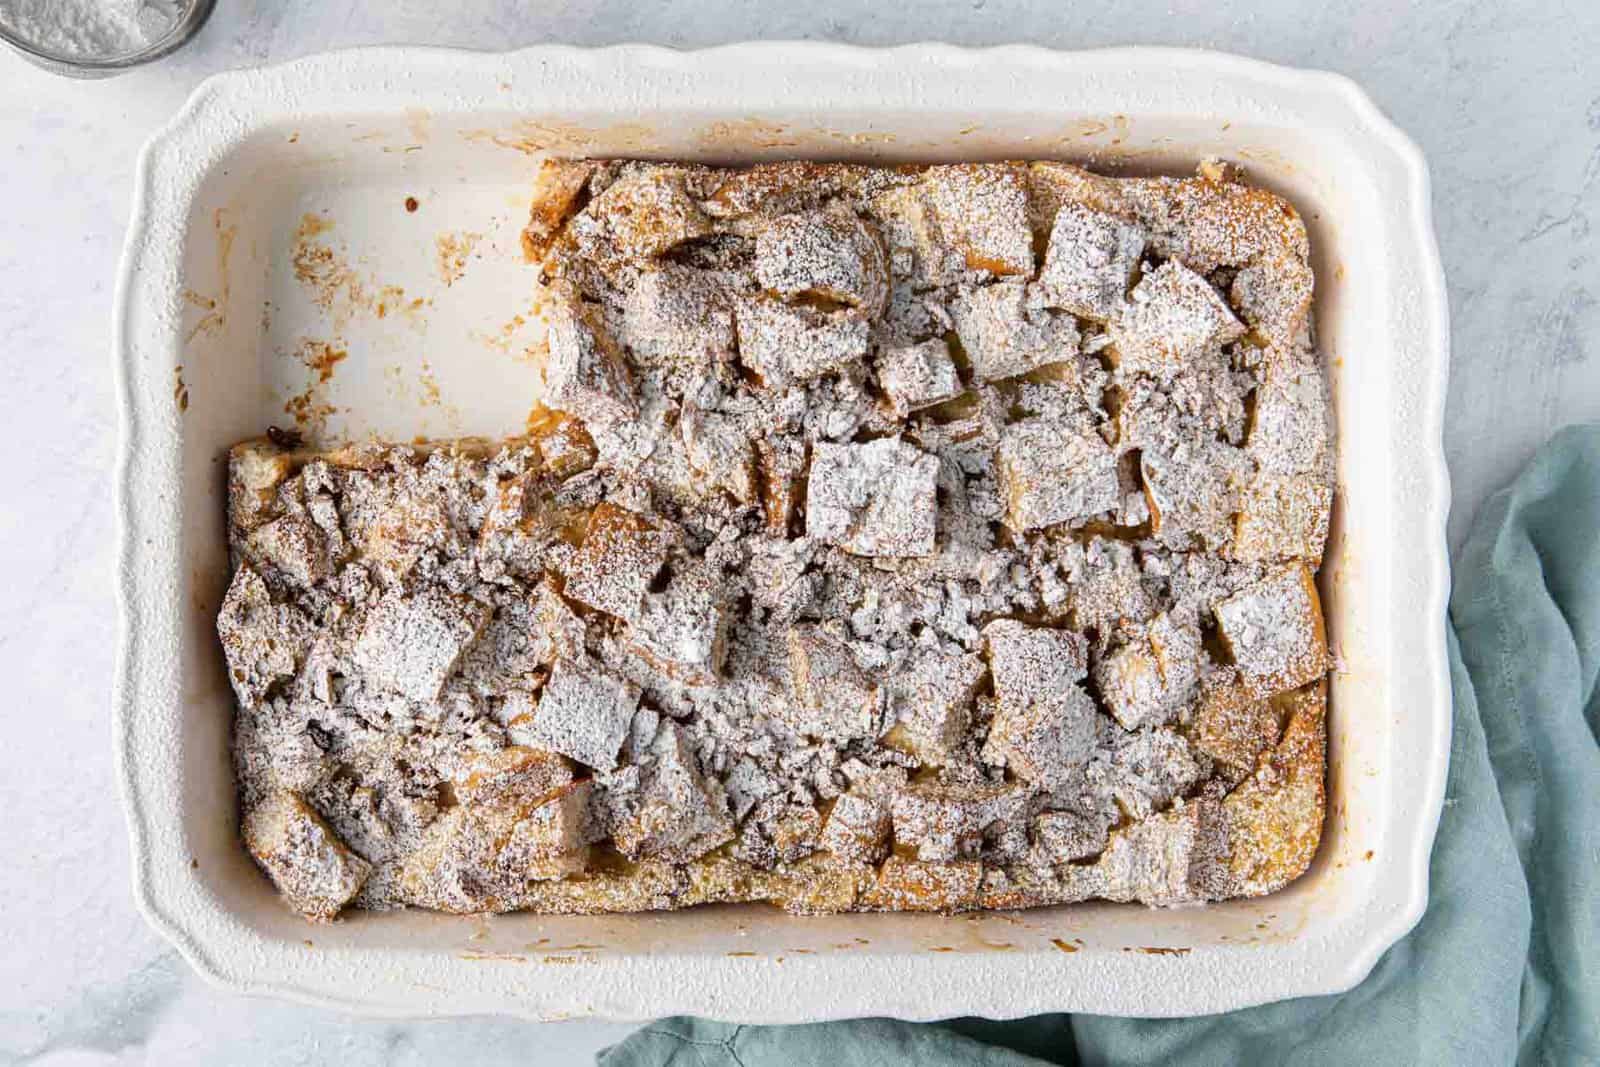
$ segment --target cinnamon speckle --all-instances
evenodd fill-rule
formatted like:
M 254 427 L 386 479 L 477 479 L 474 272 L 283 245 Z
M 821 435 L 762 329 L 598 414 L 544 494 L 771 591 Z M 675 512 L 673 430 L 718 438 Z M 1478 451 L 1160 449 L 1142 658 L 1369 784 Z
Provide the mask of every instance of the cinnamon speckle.
M 337 408 L 319 398 L 319 383 L 313 381 L 306 389 L 287 400 L 283 407 L 284 412 L 292 417 L 298 427 L 316 437 L 321 436 L 326 426 L 327 419 L 337 412 Z
M 315 373 L 317 384 L 326 383 L 332 379 L 335 367 L 348 357 L 348 349 L 326 341 L 305 340 L 296 351 L 296 357 Z
M 422 406 L 438 406 L 442 403 L 440 387 L 435 377 L 430 362 L 424 360 L 418 373 L 418 382 L 422 391 Z
M 493 952 L 467 952 L 459 954 L 459 958 L 469 961 L 487 961 L 521 963 L 529 962 L 527 957 L 517 954 Z M 544 962 L 552 962 L 551 957 L 546 957 Z
M 482 234 L 468 232 L 440 234 L 436 239 L 436 267 L 440 278 L 447 287 L 451 286 L 463 276 L 466 270 L 468 258 L 482 239 Z

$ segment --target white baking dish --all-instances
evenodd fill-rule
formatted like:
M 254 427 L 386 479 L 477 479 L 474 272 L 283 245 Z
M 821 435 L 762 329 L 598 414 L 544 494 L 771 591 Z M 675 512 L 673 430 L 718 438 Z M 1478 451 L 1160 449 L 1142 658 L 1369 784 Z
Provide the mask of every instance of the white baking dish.
M 1140 49 L 1064 54 L 1019 47 L 973 52 L 928 45 L 885 51 L 781 43 L 701 51 L 535 49 L 502 56 L 409 48 L 349 52 L 210 79 L 144 152 L 118 292 L 116 357 L 125 432 L 120 475 L 122 632 L 116 731 L 140 906 L 204 976 L 228 987 L 387 1015 L 503 1013 L 542 1018 L 699 1013 L 737 1021 L 795 1021 L 878 1014 L 917 1018 L 1071 1010 L 1146 1015 L 1202 1013 L 1351 987 L 1421 915 L 1447 759 L 1450 709 L 1444 644 L 1446 476 L 1439 439 L 1447 356 L 1445 292 L 1430 225 L 1427 174 L 1418 152 L 1348 80 L 1198 52 Z M 743 161 L 797 156 L 878 160 L 1020 157 L 1096 158 L 1103 166 L 1186 170 L 1208 153 L 1231 159 L 1299 205 L 1310 228 L 1318 274 L 1317 327 L 1332 368 L 1339 434 L 1339 495 L 1323 582 L 1334 651 L 1328 820 L 1322 848 L 1309 874 L 1274 897 L 1181 911 L 1095 904 L 1011 914 L 794 918 L 760 906 L 640 916 L 452 918 L 420 912 L 358 916 L 310 928 L 284 908 L 237 843 L 228 747 L 231 700 L 211 622 L 228 574 L 223 525 L 223 452 L 231 442 L 291 421 L 284 403 L 304 394 L 329 435 L 516 433 L 535 397 L 536 372 L 520 354 L 537 326 L 519 322 L 532 277 L 515 252 L 535 156 L 542 151 Z M 295 278 L 290 247 L 306 213 L 333 223 L 318 239 L 341 257 L 324 307 Z M 460 281 L 446 286 L 435 240 L 439 234 L 481 234 Z M 349 354 L 326 384 L 293 353 L 304 340 L 333 341 Z

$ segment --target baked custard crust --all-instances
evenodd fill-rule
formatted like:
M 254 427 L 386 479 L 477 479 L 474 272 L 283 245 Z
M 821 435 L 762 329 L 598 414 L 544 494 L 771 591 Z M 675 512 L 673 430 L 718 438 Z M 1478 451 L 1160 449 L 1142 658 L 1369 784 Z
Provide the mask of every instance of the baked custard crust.
M 234 749 L 246 844 L 295 909 L 317 921 L 350 907 L 596 914 L 763 900 L 797 913 L 1034 907 L 1097 898 L 1170 906 L 1271 893 L 1304 872 L 1317 848 L 1324 811 L 1327 647 L 1316 583 L 1333 493 L 1326 383 L 1307 323 L 1312 286 L 1305 229 L 1290 205 L 1213 164 L 1192 178 L 1110 178 L 1049 161 L 904 167 L 787 163 L 732 170 L 677 164 L 549 159 L 540 166 L 525 242 L 549 322 L 542 415 L 524 438 L 310 450 L 280 436 L 238 444 L 229 455 L 228 533 L 235 571 L 216 624 L 238 700 Z

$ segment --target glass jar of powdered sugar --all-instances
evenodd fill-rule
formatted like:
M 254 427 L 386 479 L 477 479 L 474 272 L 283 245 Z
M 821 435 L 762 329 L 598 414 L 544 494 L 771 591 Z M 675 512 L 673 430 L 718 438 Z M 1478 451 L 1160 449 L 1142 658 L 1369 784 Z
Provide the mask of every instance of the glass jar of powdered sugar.
M 115 75 L 165 56 L 192 39 L 209 16 L 215 0 L 0 0 L 0 38 L 41 68 L 66 76 L 91 78 Z

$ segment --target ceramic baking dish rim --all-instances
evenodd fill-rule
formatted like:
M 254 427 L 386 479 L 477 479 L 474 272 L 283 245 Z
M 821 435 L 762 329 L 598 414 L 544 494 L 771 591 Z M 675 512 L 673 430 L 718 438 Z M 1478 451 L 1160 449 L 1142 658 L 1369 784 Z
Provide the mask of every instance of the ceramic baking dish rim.
M 637 46 L 593 50 L 541 47 L 501 55 L 426 48 L 362 49 L 210 78 L 145 148 L 136 173 L 135 205 L 118 281 L 113 368 L 123 427 L 117 477 L 120 635 L 113 712 L 119 775 L 130 828 L 135 896 L 145 916 L 208 978 L 231 989 L 392 1016 L 493 1011 L 544 1018 L 591 1014 L 628 1018 L 689 1011 L 742 1020 L 794 1021 L 860 1012 L 813 1006 L 801 992 L 824 981 L 835 990 L 831 1003 L 859 1003 L 861 1012 L 925 1019 L 967 1014 L 1009 1016 L 1063 1009 L 1154 1015 L 1202 1013 L 1283 997 L 1338 992 L 1360 982 L 1384 951 L 1416 924 L 1427 904 L 1428 857 L 1442 802 L 1450 724 L 1444 622 L 1449 577 L 1443 532 L 1449 491 L 1440 434 L 1448 354 L 1446 297 L 1431 223 L 1428 173 L 1419 151 L 1348 78 L 1199 51 L 1141 48 L 1056 53 L 1020 45 L 974 51 L 929 44 L 882 50 L 808 43 L 735 45 L 692 53 Z M 447 977 L 459 960 L 429 963 L 388 951 L 398 983 L 385 994 L 342 995 L 338 981 L 283 957 L 277 946 L 227 916 L 205 915 L 206 898 L 189 874 L 174 792 L 152 754 L 175 739 L 177 722 L 153 710 L 152 697 L 171 690 L 177 652 L 160 622 L 179 562 L 170 532 L 177 528 L 178 415 L 148 374 L 174 325 L 168 310 L 179 271 L 185 212 L 208 170 L 259 122 L 320 103 L 294 88 L 334 69 L 347 73 L 351 83 L 383 87 L 381 108 L 409 92 L 441 112 L 476 106 L 448 75 L 493 65 L 538 83 L 552 71 L 631 72 L 660 92 L 665 72 L 698 89 L 697 74 L 736 67 L 779 69 L 792 62 L 928 84 L 976 70 L 1053 67 L 1090 79 L 1096 70 L 1170 69 L 1308 100 L 1362 130 L 1371 164 L 1398 203 L 1403 227 L 1387 249 L 1413 300 L 1398 329 L 1406 331 L 1419 363 L 1403 381 L 1410 424 L 1406 506 L 1422 555 L 1401 595 L 1436 624 L 1421 627 L 1409 693 L 1416 715 L 1406 734 L 1428 757 L 1416 769 L 1412 821 L 1399 829 L 1393 891 L 1386 901 L 1320 936 L 1258 946 L 1253 966 L 1274 976 L 1241 993 L 1220 980 L 1239 964 L 1203 953 L 1181 962 L 1107 954 L 1081 961 L 1065 991 L 1058 963 L 1034 954 L 968 959 L 916 957 L 921 980 L 902 984 L 904 958 L 892 954 L 793 958 L 777 972 L 742 960 L 662 955 L 596 962 L 584 983 L 517 978 L 515 995 L 435 1000 L 399 990 L 399 978 L 419 966 Z M 599 110 L 647 109 L 661 100 L 626 82 Z M 1128 101 L 1133 114 L 1151 101 Z M 507 99 L 482 100 L 504 111 Z

